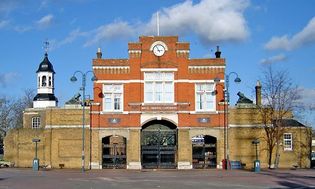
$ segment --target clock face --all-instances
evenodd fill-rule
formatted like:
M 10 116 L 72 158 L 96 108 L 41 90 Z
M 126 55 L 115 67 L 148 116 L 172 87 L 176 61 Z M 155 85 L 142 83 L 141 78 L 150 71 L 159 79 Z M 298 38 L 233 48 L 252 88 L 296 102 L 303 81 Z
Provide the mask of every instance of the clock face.
M 165 48 L 162 46 L 164 45 L 158 44 L 154 46 L 153 49 L 153 53 L 157 56 L 162 56 L 165 52 Z

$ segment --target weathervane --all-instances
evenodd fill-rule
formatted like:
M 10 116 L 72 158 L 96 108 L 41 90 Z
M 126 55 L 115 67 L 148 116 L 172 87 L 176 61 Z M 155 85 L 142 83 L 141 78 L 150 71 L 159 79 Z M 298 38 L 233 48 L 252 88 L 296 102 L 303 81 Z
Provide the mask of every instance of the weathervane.
M 45 54 L 48 54 L 49 46 L 49 42 L 46 38 L 46 40 L 43 45 L 43 49 L 45 50 Z

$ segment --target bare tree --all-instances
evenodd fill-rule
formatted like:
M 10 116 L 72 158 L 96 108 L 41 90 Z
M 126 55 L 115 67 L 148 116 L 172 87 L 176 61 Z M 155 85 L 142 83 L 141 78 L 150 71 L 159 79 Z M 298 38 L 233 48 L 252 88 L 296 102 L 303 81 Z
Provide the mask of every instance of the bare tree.
M 12 98 L 9 98 L 5 96 L 0 97 L 0 147 L 7 132 L 12 128 L 19 128 L 23 126 L 23 111 L 27 108 L 31 108 L 32 104 L 33 98 L 35 94 L 34 90 L 30 89 L 25 89 L 24 92 L 23 96 L 16 100 Z
M 35 93 L 33 89 L 25 89 L 24 91 L 24 95 L 17 100 L 15 102 L 13 105 L 12 110 L 13 108 L 13 115 L 14 119 L 13 122 L 14 128 L 19 128 L 23 126 L 23 111 L 27 108 L 32 108 L 33 104 L 33 99 L 35 95 Z
M 298 87 L 293 84 L 287 72 L 282 70 L 278 71 L 273 70 L 272 66 L 270 64 L 263 73 L 262 84 L 262 94 L 263 104 L 260 108 L 261 113 L 265 131 L 266 135 L 265 139 L 267 143 L 268 157 L 268 164 L 270 169 L 272 165 L 272 159 L 274 159 L 274 167 L 277 168 L 278 167 L 280 155 L 279 156 L 280 144 L 284 132 L 285 126 L 283 122 L 284 118 L 292 117 L 292 113 L 294 109 L 298 107 L 298 101 L 301 97 L 299 96 Z
M 10 128 L 12 125 L 13 119 L 12 112 L 13 112 L 12 108 L 13 104 L 12 100 L 11 100 L 6 97 L 0 97 L 0 147 L 2 147 L 3 142 L 3 138 L 4 138 L 7 132 Z

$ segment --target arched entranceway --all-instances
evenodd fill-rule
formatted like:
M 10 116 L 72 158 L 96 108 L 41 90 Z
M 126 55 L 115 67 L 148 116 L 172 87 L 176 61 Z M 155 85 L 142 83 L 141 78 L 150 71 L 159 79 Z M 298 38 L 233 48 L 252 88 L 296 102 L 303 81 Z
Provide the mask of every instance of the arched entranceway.
M 193 168 L 216 168 L 217 163 L 217 148 L 216 150 L 217 143 L 217 139 L 214 137 L 207 135 L 199 135 L 192 138 L 192 152 L 193 164 Z
M 143 168 L 176 168 L 177 141 L 177 133 L 176 126 L 168 121 L 160 120 L 154 120 L 156 121 L 151 121 L 142 127 L 141 136 L 141 160 Z
M 116 136 L 109 136 L 102 138 L 102 167 L 105 168 L 126 168 L 126 138 L 120 136 L 114 135 Z

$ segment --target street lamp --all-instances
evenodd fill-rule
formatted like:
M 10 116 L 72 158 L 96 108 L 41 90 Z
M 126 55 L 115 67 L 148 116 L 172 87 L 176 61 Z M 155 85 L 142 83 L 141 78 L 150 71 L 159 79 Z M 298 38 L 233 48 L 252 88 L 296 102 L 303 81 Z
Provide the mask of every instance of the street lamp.
M 258 158 L 258 144 L 260 143 L 259 139 L 256 139 L 252 141 L 252 144 L 255 145 L 256 149 L 256 160 L 254 162 L 254 172 L 260 172 L 260 160 Z
M 234 74 L 235 76 L 234 82 L 236 83 L 240 83 L 241 81 L 241 80 L 236 72 L 229 72 L 231 73 L 227 74 L 224 73 L 225 78 L 224 93 L 224 135 L 225 157 L 226 169 L 230 169 L 229 151 L 228 132 L 229 127 L 228 122 L 229 100 L 230 102 L 229 87 L 229 80 L 230 76 Z M 220 78 L 217 77 L 213 79 L 215 83 L 219 83 L 220 82 Z
M 33 169 L 34 171 L 38 171 L 39 169 L 39 159 L 37 158 L 38 146 L 38 142 L 40 142 L 40 139 L 36 138 L 35 138 L 31 140 L 33 141 L 32 142 L 36 143 L 35 144 L 35 158 L 33 160 Z
M 82 115 L 82 172 L 86 171 L 85 170 L 85 146 L 84 148 L 85 144 L 85 93 L 86 81 L 86 77 L 88 73 L 92 73 L 93 75 L 91 79 L 91 81 L 96 81 L 97 79 L 93 72 L 92 71 L 88 71 L 84 73 L 80 71 L 75 71 L 73 75 L 70 79 L 71 82 L 75 82 L 77 81 L 77 77 L 75 75 L 78 73 L 80 73 L 82 77 L 82 85 L 80 89 L 81 91 L 82 89 L 82 112 L 83 110 Z
M 256 139 L 252 141 L 252 144 L 255 145 L 256 149 L 256 160 L 258 160 L 258 144 L 260 143 L 259 139 Z

